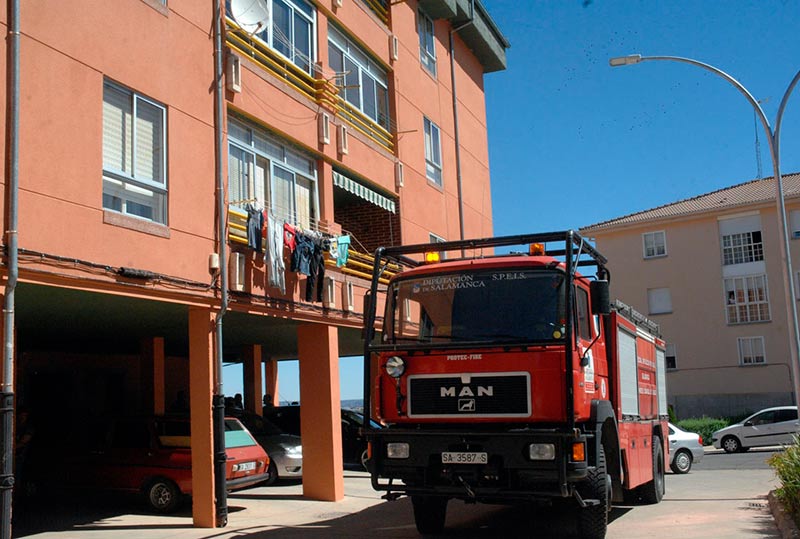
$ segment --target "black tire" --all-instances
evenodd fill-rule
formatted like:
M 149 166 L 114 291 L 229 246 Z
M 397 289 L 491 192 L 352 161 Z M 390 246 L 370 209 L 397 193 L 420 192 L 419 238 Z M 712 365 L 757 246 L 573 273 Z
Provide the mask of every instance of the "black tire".
M 672 471 L 676 474 L 685 474 L 689 472 L 692 466 L 693 460 L 691 452 L 685 449 L 679 449 L 676 453 L 670 466 Z
M 273 485 L 279 478 L 277 467 L 274 460 L 271 460 L 268 469 L 269 476 L 262 484 L 262 486 L 266 486 Z
M 144 490 L 145 499 L 149 507 L 156 512 L 161 513 L 169 513 L 175 511 L 181 500 L 181 493 L 177 485 L 171 480 L 164 478 L 157 478 L 150 481 L 147 485 Z
M 741 443 L 737 437 L 730 435 L 724 437 L 721 442 L 722 447 L 726 453 L 733 453 L 742 452 L 742 448 Z
M 601 444 L 597 458 L 596 466 L 588 472 L 587 479 L 578 486 L 578 491 L 583 499 L 599 500 L 600 504 L 581 508 L 578 517 L 578 526 L 579 536 L 583 539 L 603 539 L 606 535 L 608 520 L 608 516 L 611 506 L 611 479 L 607 472 L 604 447 Z
M 448 498 L 429 496 L 412 496 L 412 503 L 416 527 L 420 534 L 438 534 L 443 531 L 445 523 Z
M 651 442 L 653 458 L 653 479 L 649 482 L 643 485 L 640 492 L 642 501 L 649 504 L 655 504 L 661 501 L 665 492 L 665 472 L 662 443 L 660 437 L 654 435 Z

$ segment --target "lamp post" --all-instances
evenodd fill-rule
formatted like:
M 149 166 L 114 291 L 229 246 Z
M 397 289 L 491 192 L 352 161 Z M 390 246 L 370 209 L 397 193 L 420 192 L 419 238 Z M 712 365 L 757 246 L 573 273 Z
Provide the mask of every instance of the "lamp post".
M 800 71 L 794 76 L 783 97 L 777 113 L 774 132 L 759 103 L 741 83 L 723 71 L 711 65 L 689 58 L 670 56 L 642 56 L 637 54 L 627 56 L 611 58 L 608 63 L 613 67 L 632 65 L 646 61 L 672 61 L 690 64 L 707 70 L 723 78 L 733 85 L 748 101 L 756 112 L 767 135 L 773 166 L 773 171 L 776 184 L 776 200 L 777 210 L 780 220 L 780 249 L 783 265 L 784 292 L 788 318 L 787 322 L 791 325 L 789 344 L 794 389 L 795 403 L 800 407 L 800 329 L 798 323 L 798 315 L 795 297 L 795 290 L 789 243 L 789 237 L 784 200 L 783 183 L 780 170 L 780 131 L 783 114 L 789 97 L 800 79 Z

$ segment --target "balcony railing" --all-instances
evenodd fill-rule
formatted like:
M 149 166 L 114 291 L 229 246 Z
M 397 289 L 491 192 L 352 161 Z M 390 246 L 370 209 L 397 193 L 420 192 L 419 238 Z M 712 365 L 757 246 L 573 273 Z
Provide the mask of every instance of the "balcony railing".
M 362 0 L 378 17 L 384 24 L 388 24 L 388 14 L 389 16 L 388 7 L 388 0 Z
M 351 105 L 339 95 L 339 89 L 334 82 L 323 77 L 317 78 L 308 73 L 260 41 L 254 38 L 231 19 L 226 19 L 227 27 L 227 43 L 232 49 L 249 58 L 268 72 L 292 86 L 316 103 L 331 110 L 345 122 L 390 152 L 394 150 L 393 134 Z M 382 0 L 369 0 L 369 3 L 383 4 Z

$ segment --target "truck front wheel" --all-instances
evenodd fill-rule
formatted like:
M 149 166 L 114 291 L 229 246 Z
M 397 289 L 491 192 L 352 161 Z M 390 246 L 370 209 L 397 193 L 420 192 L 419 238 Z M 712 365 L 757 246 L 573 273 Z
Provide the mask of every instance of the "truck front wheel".
M 416 527 L 420 534 L 440 534 L 444 528 L 448 498 L 431 496 L 412 496 L 412 503 Z
M 661 440 L 658 436 L 653 436 L 652 441 L 652 448 L 653 460 L 652 464 L 653 470 L 653 480 L 641 486 L 641 497 L 644 502 L 652 504 L 658 503 L 662 500 L 665 490 L 665 473 L 663 451 Z
M 598 500 L 599 504 L 585 507 L 580 510 L 578 524 L 580 537 L 588 539 L 603 539 L 606 535 L 611 498 L 611 480 L 607 472 L 604 448 L 601 444 L 598 451 L 596 466 L 588 472 L 587 479 L 579 486 L 578 491 L 584 499 Z

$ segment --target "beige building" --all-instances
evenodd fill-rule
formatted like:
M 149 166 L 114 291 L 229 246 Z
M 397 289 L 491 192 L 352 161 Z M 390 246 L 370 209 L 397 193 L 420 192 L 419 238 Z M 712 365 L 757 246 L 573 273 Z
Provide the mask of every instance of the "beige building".
M 749 182 L 585 227 L 581 233 L 595 239 L 598 250 L 609 258 L 612 294 L 659 323 L 667 344 L 667 382 L 669 401 L 679 418 L 702 416 L 734 416 L 774 405 L 794 403 L 789 347 L 790 327 L 780 248 L 781 238 L 773 178 Z M 784 175 L 784 187 L 795 288 L 800 279 L 800 174 Z

